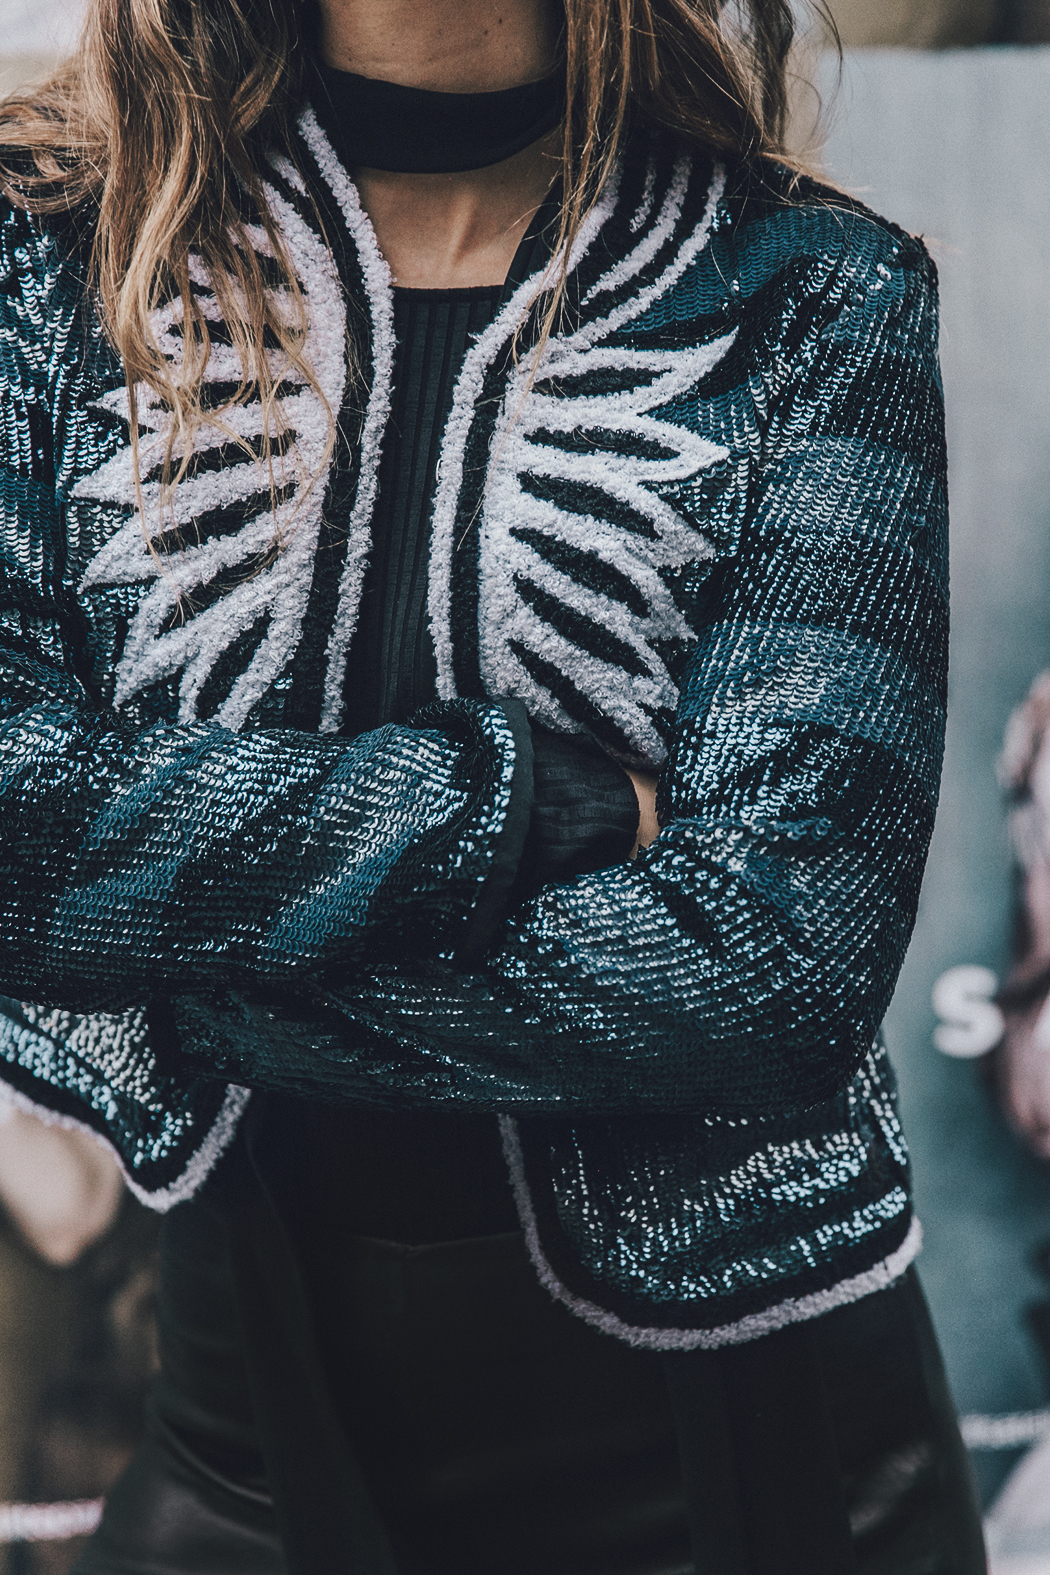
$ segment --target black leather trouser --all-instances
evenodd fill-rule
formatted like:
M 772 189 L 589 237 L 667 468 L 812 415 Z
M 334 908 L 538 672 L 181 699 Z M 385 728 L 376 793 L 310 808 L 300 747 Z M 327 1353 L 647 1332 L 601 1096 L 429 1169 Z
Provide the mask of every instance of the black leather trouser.
M 886 1290 L 804 1324 L 722 1351 L 664 1355 L 631 1349 L 571 1317 L 540 1288 L 517 1233 L 415 1248 L 354 1237 L 333 1245 L 337 1307 L 328 1309 L 320 1355 L 325 1383 L 363 1482 L 362 1514 L 375 1519 L 375 1534 L 350 1548 L 336 1532 L 300 1556 L 295 1507 L 271 1498 L 274 1440 L 260 1444 L 260 1375 L 247 1370 L 245 1329 L 255 1315 L 231 1273 L 230 1221 L 207 1195 L 172 1212 L 165 1229 L 162 1304 L 162 1365 L 143 1446 L 116 1490 L 77 1575 L 328 1575 L 638 1575 L 983 1575 L 985 1564 L 972 1488 L 926 1307 L 914 1271 Z M 295 1377 L 271 1432 L 306 1484 L 325 1471 L 325 1450 Z M 282 1386 L 286 1365 L 275 1356 L 263 1385 Z

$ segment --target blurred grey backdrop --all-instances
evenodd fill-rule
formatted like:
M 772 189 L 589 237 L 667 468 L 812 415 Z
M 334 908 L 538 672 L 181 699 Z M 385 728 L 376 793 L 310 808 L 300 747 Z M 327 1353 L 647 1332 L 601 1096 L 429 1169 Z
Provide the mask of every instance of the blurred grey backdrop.
M 920 1262 L 960 1411 L 999 1414 L 1047 1405 L 1047 1363 L 1031 1330 L 1029 1308 L 1050 1300 L 1050 1282 L 1035 1267 L 1039 1248 L 1050 1240 L 1050 1167 L 1026 1156 L 985 1093 L 978 1062 L 942 1054 L 933 1044 L 932 986 L 948 969 L 973 964 L 1003 974 L 1010 924 L 1010 859 L 994 766 L 1008 714 L 1050 659 L 1050 48 L 981 48 L 927 53 L 881 50 L 849 53 L 839 80 L 837 63 L 826 58 L 820 81 L 831 121 L 824 162 L 832 177 L 909 230 L 924 235 L 941 271 L 943 316 L 942 352 L 948 416 L 952 526 L 952 637 L 949 738 L 941 808 L 915 937 L 886 1028 L 898 1071 L 927 1242 Z M 956 1038 L 964 1048 L 980 1048 L 979 1013 L 960 1001 Z M 988 1491 L 1012 1461 L 1002 1453 L 977 1460 Z

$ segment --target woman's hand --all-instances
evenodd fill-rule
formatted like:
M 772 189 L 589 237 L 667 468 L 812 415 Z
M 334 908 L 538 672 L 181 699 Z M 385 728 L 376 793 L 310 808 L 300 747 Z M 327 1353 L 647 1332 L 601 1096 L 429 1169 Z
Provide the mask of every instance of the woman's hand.
M 633 857 L 659 833 L 655 807 L 656 776 L 626 769 L 586 739 L 552 733 L 536 722 L 532 723 L 534 798 L 530 829 L 523 854 L 517 896 L 535 890 L 544 884 L 563 882 L 573 876 L 612 866 Z
M 657 777 L 652 774 L 625 768 L 634 786 L 638 801 L 639 811 L 639 819 L 636 840 L 629 856 L 633 859 L 642 848 L 646 847 L 659 835 L 660 829 L 656 811 L 656 799 Z

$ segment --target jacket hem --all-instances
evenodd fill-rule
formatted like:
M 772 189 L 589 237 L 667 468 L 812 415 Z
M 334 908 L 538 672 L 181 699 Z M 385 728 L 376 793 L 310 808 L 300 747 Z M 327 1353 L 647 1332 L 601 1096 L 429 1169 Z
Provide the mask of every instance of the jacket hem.
M 544 1288 L 575 1315 L 592 1326 L 634 1347 L 664 1351 L 709 1350 L 753 1341 L 792 1324 L 808 1321 L 889 1287 L 904 1274 L 922 1247 L 922 1227 L 918 1219 L 913 1217 L 904 1240 L 894 1251 L 866 1270 L 819 1291 L 795 1298 L 788 1298 L 764 1310 L 710 1329 L 651 1327 L 629 1323 L 616 1314 L 569 1289 L 559 1278 L 544 1252 L 526 1172 L 523 1151 L 514 1118 L 500 1117 L 500 1128 L 513 1191 L 532 1263 Z
M 251 1094 L 250 1089 L 234 1084 L 228 1085 L 223 1103 L 199 1147 L 191 1155 L 178 1177 L 166 1186 L 151 1189 L 144 1186 L 132 1176 L 118 1148 L 105 1134 L 87 1122 L 57 1111 L 34 1100 L 0 1077 L 0 1110 L 5 1105 L 34 1116 L 46 1125 L 87 1133 L 115 1158 L 127 1187 L 142 1204 L 157 1213 L 166 1213 L 177 1204 L 189 1200 L 202 1186 L 234 1138 Z

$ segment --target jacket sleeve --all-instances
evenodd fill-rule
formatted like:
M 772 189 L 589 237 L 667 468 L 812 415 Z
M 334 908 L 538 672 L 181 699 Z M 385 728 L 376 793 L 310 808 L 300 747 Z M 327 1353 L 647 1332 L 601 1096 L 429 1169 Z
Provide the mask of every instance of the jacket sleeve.
M 413 727 L 387 727 L 352 741 L 285 732 L 234 733 L 212 724 L 133 728 L 95 699 L 77 658 L 85 643 L 75 598 L 63 585 L 64 521 L 51 441 L 56 382 L 76 359 L 62 298 L 62 269 L 52 267 L 48 246 L 23 216 L 5 225 L 0 305 L 0 991 L 10 997 L 83 1011 L 124 1006 L 159 991 L 293 979 L 350 955 L 366 930 L 404 958 L 478 941 L 486 926 L 502 918 L 500 899 L 514 877 L 530 819 L 531 747 L 525 710 L 514 703 L 459 702 L 434 707 Z
M 770 376 L 751 385 L 763 445 L 740 542 L 713 575 L 660 793 L 665 831 L 636 861 L 547 887 L 517 913 L 486 967 L 467 973 L 447 959 L 411 968 L 386 958 L 299 992 L 179 1001 L 185 1042 L 198 1044 L 204 1061 L 236 1081 L 390 1100 L 528 1112 L 594 1112 L 644 1108 L 761 1116 L 817 1102 L 844 1087 L 870 1045 L 893 990 L 911 931 L 936 802 L 944 730 L 947 644 L 946 492 L 934 269 L 918 244 L 902 240 L 865 266 L 841 259 L 812 309 L 813 332 L 799 332 Z

